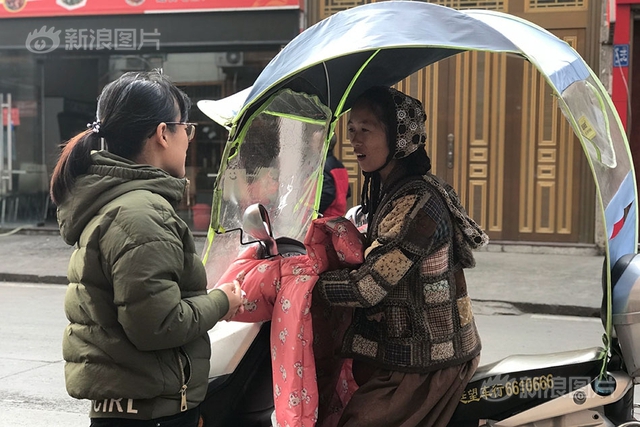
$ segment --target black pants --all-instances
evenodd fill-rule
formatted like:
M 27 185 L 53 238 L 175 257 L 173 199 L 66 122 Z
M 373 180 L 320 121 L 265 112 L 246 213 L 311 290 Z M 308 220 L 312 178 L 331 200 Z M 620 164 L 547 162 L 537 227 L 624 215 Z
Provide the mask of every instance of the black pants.
M 149 420 L 138 420 L 119 418 L 91 418 L 91 422 L 90 427 L 198 427 L 200 415 L 199 406 L 190 410 L 175 415 Z

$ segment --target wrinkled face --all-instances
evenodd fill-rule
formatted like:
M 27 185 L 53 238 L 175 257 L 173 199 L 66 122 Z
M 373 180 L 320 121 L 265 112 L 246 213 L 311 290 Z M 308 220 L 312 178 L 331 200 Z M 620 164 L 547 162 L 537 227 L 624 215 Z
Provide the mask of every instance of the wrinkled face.
M 351 111 L 347 127 L 348 137 L 356 155 L 356 157 L 361 169 L 365 172 L 373 172 L 381 168 L 385 163 L 389 154 L 389 150 L 385 124 L 380 121 L 369 106 L 362 104 L 355 104 Z M 393 161 L 378 172 L 384 180 L 392 168 Z

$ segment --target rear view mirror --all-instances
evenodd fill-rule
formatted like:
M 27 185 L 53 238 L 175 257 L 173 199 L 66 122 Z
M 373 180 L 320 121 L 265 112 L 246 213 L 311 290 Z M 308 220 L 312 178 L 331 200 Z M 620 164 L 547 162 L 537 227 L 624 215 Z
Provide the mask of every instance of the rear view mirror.
M 267 250 L 267 256 L 275 256 L 278 252 L 277 245 L 274 238 L 268 213 L 265 207 L 261 204 L 251 204 L 245 211 L 243 215 L 243 230 L 254 238 L 259 240 Z
M 351 221 L 358 229 L 362 229 L 363 226 L 367 224 L 367 215 L 362 212 L 362 205 L 356 205 L 348 210 L 346 214 L 345 213 L 345 218 Z

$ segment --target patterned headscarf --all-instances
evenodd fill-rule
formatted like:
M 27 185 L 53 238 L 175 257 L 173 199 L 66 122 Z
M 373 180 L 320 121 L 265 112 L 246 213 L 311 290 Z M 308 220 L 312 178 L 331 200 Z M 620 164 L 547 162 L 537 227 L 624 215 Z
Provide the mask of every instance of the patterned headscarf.
M 380 177 L 377 172 L 386 167 L 392 160 L 405 158 L 425 145 L 426 139 L 426 114 L 421 102 L 391 87 L 376 86 L 368 89 L 358 98 L 376 106 L 377 115 L 387 126 L 389 153 L 385 163 L 375 171 L 369 172 L 363 172 L 364 178 L 362 193 L 362 202 L 363 212 L 367 214 L 369 224 L 380 200 L 381 186 Z
M 411 97 L 393 88 L 388 88 L 396 108 L 397 134 L 392 158 L 397 159 L 405 158 L 419 148 L 424 147 L 426 139 L 426 115 L 421 101 Z

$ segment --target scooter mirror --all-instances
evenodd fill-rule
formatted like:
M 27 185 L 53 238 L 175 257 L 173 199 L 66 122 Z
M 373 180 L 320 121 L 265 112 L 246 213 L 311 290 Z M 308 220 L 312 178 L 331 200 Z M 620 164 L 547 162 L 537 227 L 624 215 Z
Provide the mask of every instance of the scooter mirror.
M 263 205 L 258 203 L 250 205 L 245 211 L 243 215 L 243 231 L 262 242 L 266 248 L 269 256 L 275 256 L 278 252 L 277 245 L 275 239 L 273 238 L 273 234 L 268 213 L 266 209 Z
M 362 211 L 362 205 L 356 205 L 348 210 L 346 214 L 345 213 L 345 218 L 351 221 L 356 227 L 360 228 L 367 223 L 367 217 Z

